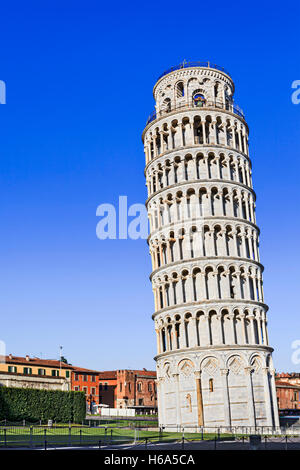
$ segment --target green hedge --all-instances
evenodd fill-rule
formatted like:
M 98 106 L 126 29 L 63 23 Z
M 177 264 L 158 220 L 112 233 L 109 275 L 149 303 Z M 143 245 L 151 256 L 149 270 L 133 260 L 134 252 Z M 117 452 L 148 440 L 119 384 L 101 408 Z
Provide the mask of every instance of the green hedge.
M 6 419 L 10 421 L 19 421 L 24 420 L 35 422 L 40 420 L 44 421 L 50 419 L 57 422 L 66 423 L 70 422 L 75 423 L 80 423 L 85 419 L 86 411 L 86 405 L 84 392 L 49 390 L 26 389 L 0 386 L 0 420 Z

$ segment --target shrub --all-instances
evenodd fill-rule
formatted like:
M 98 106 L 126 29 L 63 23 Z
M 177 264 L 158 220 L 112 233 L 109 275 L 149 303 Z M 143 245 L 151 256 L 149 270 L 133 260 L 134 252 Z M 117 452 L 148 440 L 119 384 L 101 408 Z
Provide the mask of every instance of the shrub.
M 24 420 L 35 422 L 40 420 L 44 421 L 50 419 L 54 421 L 66 423 L 70 422 L 75 423 L 81 423 L 85 417 L 86 411 L 86 407 L 85 396 L 83 392 L 68 391 L 27 389 L 1 386 L 0 389 L 0 420 L 6 419 L 10 421 L 19 421 Z

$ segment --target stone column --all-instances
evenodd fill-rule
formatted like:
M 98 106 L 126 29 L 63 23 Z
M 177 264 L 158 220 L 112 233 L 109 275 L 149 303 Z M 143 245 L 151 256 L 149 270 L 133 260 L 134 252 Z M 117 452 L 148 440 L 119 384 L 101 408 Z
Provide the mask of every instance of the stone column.
M 170 128 L 167 138 L 167 142 L 168 150 L 172 149 L 172 132 Z
M 266 314 L 264 313 L 262 324 L 263 336 L 263 341 L 265 345 L 268 345 L 267 333 L 266 326 Z
M 198 419 L 198 426 L 204 426 L 204 422 L 203 403 L 202 393 L 201 384 L 201 373 L 200 371 L 196 371 L 195 373 L 194 371 L 196 382 L 197 399 Z
M 196 347 L 198 346 L 197 341 L 197 330 L 196 317 L 190 317 L 189 322 L 189 346 L 192 347 Z
M 186 285 L 185 283 L 186 291 L 186 299 L 187 303 L 193 302 L 193 280 L 191 275 L 189 275 L 186 279 Z
M 220 369 L 223 396 L 224 408 L 224 420 L 226 428 L 231 426 L 230 407 L 229 393 L 228 384 L 228 378 L 227 380 L 229 369 L 225 368 L 226 369 Z
M 157 352 L 159 355 L 162 351 L 161 350 L 161 346 L 160 337 L 159 330 L 157 327 L 155 330 L 156 334 L 157 346 Z
M 264 385 L 265 405 L 266 410 L 266 414 L 268 426 L 273 426 L 272 410 L 271 403 L 270 385 L 269 380 L 269 371 L 267 367 L 263 367 L 262 370 Z
M 278 427 L 280 426 L 279 416 L 278 407 L 276 390 L 275 379 L 275 371 L 271 370 L 273 371 L 269 370 L 271 376 L 270 378 L 271 390 L 273 407 L 275 426 Z
M 181 417 L 180 395 L 179 382 L 179 374 L 177 373 L 175 373 L 171 375 L 173 375 L 173 379 L 175 383 L 175 387 L 176 403 L 176 423 L 179 427 L 180 426 L 182 422 Z
M 159 407 L 158 405 L 159 417 L 159 425 L 162 426 L 166 424 L 165 421 L 165 409 L 164 390 L 164 379 L 165 378 L 161 377 L 157 380 L 157 387 L 158 401 Z
M 254 401 L 251 373 L 252 368 L 250 367 L 245 367 L 246 384 L 247 388 L 248 400 L 248 409 L 249 425 L 251 426 L 255 426 L 256 424 L 255 416 Z
M 185 330 L 184 319 L 181 318 L 179 325 L 179 349 L 182 349 L 186 347 L 185 338 Z
M 201 121 L 202 129 L 203 140 L 203 144 L 206 145 L 206 132 L 205 125 L 205 121 Z
M 219 323 L 219 344 L 222 345 L 224 344 L 223 337 L 223 331 L 222 316 L 220 313 L 218 316 L 217 314 L 217 319 Z
M 171 350 L 170 337 L 170 333 L 168 323 L 165 328 L 166 350 L 169 351 Z
M 211 344 L 210 324 L 209 317 L 208 313 L 205 313 L 204 318 L 205 316 L 206 332 L 206 337 L 205 346 L 210 346 Z
M 242 344 L 246 344 L 246 333 L 245 328 L 246 330 L 245 319 L 245 314 L 242 313 L 239 315 L 241 319 L 242 336 Z
M 256 337 L 254 327 L 254 319 L 256 318 L 252 314 L 248 316 L 250 322 L 251 338 L 248 339 L 250 340 L 252 345 L 256 344 Z

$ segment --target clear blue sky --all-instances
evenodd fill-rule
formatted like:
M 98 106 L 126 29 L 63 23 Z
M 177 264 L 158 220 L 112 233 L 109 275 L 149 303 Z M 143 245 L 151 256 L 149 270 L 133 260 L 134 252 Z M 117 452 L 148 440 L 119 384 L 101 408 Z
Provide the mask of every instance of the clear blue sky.
M 269 338 L 275 349 L 275 365 L 278 370 L 300 370 L 291 361 L 291 342 L 300 338 L 299 301 L 299 178 L 300 172 L 299 149 L 300 106 L 291 103 L 291 83 L 300 78 L 299 61 L 299 2 L 282 2 L 278 8 L 274 2 L 206 2 L 190 4 L 179 2 L 116 2 L 52 0 L 48 1 L 7 2 L 1 6 L 0 78 L 7 84 L 7 105 L 0 105 L 0 186 L 1 190 L 0 337 L 7 344 L 7 354 L 58 357 L 60 344 L 64 346 L 63 353 L 73 364 L 102 370 L 120 368 L 153 368 L 156 343 L 152 319 L 153 307 L 152 289 L 148 278 L 151 268 L 146 241 L 101 241 L 96 238 L 96 207 L 102 203 L 116 203 L 119 195 L 127 195 L 129 203 L 145 202 L 146 194 L 143 172 L 144 158 L 141 136 L 147 116 L 153 109 L 152 89 L 158 74 L 184 60 L 209 60 L 228 69 L 236 82 L 236 103 L 244 109 L 249 126 L 254 185 L 257 193 L 257 216 L 261 230 L 261 258 L 265 267 L 264 282 L 265 298 L 269 306 Z

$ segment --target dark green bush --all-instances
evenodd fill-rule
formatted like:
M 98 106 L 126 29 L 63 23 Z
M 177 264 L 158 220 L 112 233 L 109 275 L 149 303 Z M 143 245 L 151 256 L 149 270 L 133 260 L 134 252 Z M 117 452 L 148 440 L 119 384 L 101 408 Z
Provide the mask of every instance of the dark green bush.
M 83 392 L 67 391 L 27 389 L 0 386 L 0 420 L 17 421 L 25 420 L 35 422 L 40 420 L 44 421 L 50 419 L 57 422 L 66 423 L 70 422 L 75 423 L 80 423 L 84 420 L 86 413 L 86 407 L 85 396 Z

